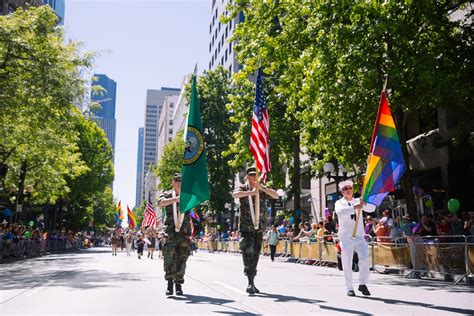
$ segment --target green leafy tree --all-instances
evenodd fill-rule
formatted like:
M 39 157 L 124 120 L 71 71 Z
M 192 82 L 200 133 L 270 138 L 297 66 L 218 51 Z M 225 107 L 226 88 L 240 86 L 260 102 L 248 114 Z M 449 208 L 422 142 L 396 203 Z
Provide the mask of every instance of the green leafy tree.
M 84 81 L 81 77 L 81 70 L 90 66 L 92 55 L 79 53 L 77 43 L 65 43 L 61 29 L 57 25 L 57 17 L 53 10 L 46 5 L 24 11 L 18 10 L 8 16 L 0 16 L 0 105 L 0 166 L 8 172 L 2 174 L 3 188 L 18 187 L 17 203 L 22 204 L 24 199 L 24 188 L 29 185 L 33 185 L 34 191 L 31 202 L 39 204 L 60 204 L 69 190 L 66 178 L 74 178 L 86 172 L 87 167 L 81 159 L 76 142 L 79 134 L 74 128 L 81 115 L 73 104 L 74 100 L 84 93 Z
M 231 202 L 232 181 L 235 171 L 229 164 L 231 156 L 224 154 L 228 147 L 233 135 L 237 128 L 237 124 L 230 122 L 231 115 L 226 106 L 228 104 L 232 89 L 230 75 L 229 71 L 220 66 L 213 71 L 206 71 L 199 79 L 197 83 L 197 87 L 202 115 L 203 133 L 206 151 L 206 156 L 209 175 L 210 193 L 210 199 L 207 206 L 209 211 L 214 214 L 222 214 L 225 210 L 225 204 Z
M 77 124 L 75 128 L 79 133 L 79 139 L 77 143 L 81 157 L 87 167 L 87 171 L 75 178 L 68 179 L 68 186 L 71 190 L 67 195 L 69 202 L 67 209 L 70 215 L 68 223 L 71 225 L 83 226 L 85 220 L 100 224 L 113 225 L 114 220 L 110 221 L 110 216 L 107 215 L 111 209 L 113 214 L 115 209 L 115 204 L 109 188 L 113 180 L 113 172 L 112 149 L 107 139 L 103 130 L 92 120 L 82 118 Z M 84 210 L 91 209 L 94 211 L 87 215 L 93 215 L 93 219 L 84 214 Z M 110 205 L 104 205 L 105 201 L 109 201 Z
M 158 189 L 163 190 L 172 190 L 172 180 L 175 173 L 180 173 L 184 158 L 184 148 L 183 131 L 180 131 L 172 141 L 164 145 L 163 154 L 158 161 L 156 168 L 154 170 L 155 175 L 159 179 L 158 184 Z
M 365 163 L 380 93 L 385 75 L 389 78 L 388 84 L 389 100 L 399 131 L 400 140 L 407 160 L 406 129 L 410 116 L 417 115 L 427 124 L 435 128 L 435 109 L 446 108 L 460 113 L 459 122 L 460 135 L 466 135 L 473 129 L 472 87 L 472 11 L 467 6 L 467 2 L 437 1 L 347 2 L 308 1 L 295 4 L 290 1 L 235 1 L 229 8 L 233 17 L 243 11 L 246 20 L 237 26 L 234 35 L 239 61 L 244 65 L 242 73 L 245 77 L 256 69 L 259 61 L 272 84 L 272 93 L 282 100 L 284 113 L 277 110 L 278 106 L 269 98 L 270 117 L 279 122 L 284 119 L 294 121 L 293 129 L 301 133 L 302 138 L 295 138 L 295 144 L 300 140 L 312 159 L 314 170 L 319 171 L 325 161 L 337 160 L 359 174 L 365 170 Z M 410 173 L 403 178 L 408 203 L 412 201 L 411 194 Z M 452 12 L 463 7 L 467 9 L 463 20 L 456 19 Z M 235 107 L 235 115 L 239 117 L 241 109 Z M 282 133 L 292 133 L 281 128 Z

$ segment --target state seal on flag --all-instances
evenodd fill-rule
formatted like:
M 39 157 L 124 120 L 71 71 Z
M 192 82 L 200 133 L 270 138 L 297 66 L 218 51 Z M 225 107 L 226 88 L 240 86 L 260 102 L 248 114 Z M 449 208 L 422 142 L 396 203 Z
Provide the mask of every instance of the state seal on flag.
M 186 165 L 192 164 L 199 159 L 203 152 L 204 148 L 204 144 L 203 137 L 200 131 L 196 127 L 192 126 L 188 126 L 187 131 L 185 144 L 184 163 Z

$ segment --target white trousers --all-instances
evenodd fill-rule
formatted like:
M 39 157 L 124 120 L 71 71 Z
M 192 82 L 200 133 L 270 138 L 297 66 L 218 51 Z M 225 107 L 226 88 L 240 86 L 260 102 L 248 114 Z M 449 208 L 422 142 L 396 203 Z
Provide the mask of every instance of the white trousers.
M 341 257 L 345 281 L 346 290 L 348 291 L 353 290 L 352 272 L 353 254 L 354 250 L 357 252 L 359 260 L 358 267 L 359 265 L 359 284 L 364 285 L 368 284 L 369 278 L 369 265 L 368 258 L 369 252 L 367 243 L 363 237 L 359 237 L 353 238 L 352 236 L 348 237 L 343 236 L 339 237 L 341 245 Z
M 126 243 L 126 246 L 127 256 L 130 256 L 131 246 L 132 248 L 132 243 Z

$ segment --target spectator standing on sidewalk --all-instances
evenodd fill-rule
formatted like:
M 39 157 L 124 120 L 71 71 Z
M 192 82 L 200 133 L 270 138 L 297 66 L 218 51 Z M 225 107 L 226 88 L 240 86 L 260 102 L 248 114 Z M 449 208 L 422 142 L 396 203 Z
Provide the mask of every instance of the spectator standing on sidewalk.
M 276 225 L 272 225 L 271 230 L 269 230 L 267 237 L 267 241 L 269 245 L 270 249 L 270 254 L 271 260 L 273 263 L 275 257 L 276 249 L 278 242 L 278 232 L 275 226 Z
M 364 230 L 363 219 L 359 218 L 356 224 L 356 221 L 358 212 L 362 218 L 362 210 L 371 213 L 375 211 L 375 205 L 363 203 L 360 199 L 353 198 L 353 181 L 347 180 L 338 184 L 341 190 L 343 197 L 336 202 L 335 208 L 339 221 L 338 237 L 340 241 L 342 262 L 345 280 L 345 284 L 348 296 L 355 296 L 352 280 L 352 270 L 353 252 L 357 250 L 359 261 L 359 285 L 358 290 L 365 295 L 370 295 L 367 285 L 369 278 L 369 270 L 368 257 L 369 253 L 367 243 L 364 237 Z

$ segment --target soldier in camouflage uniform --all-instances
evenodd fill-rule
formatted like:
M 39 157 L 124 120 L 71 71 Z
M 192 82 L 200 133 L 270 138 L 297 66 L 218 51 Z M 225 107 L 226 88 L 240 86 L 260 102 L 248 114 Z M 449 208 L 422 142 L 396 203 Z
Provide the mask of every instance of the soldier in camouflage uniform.
M 265 198 L 271 198 L 278 199 L 279 197 L 276 191 L 262 185 L 257 180 L 255 167 L 251 167 L 246 170 L 247 180 L 245 184 L 233 192 L 233 198 L 240 198 L 240 225 L 239 229 L 241 234 L 240 247 L 243 256 L 244 272 L 248 279 L 247 293 L 251 294 L 260 293 L 254 284 L 254 280 L 257 270 L 257 266 L 262 245 L 266 221 L 266 216 Z M 255 205 L 255 196 L 258 190 L 262 191 L 260 194 L 260 208 L 259 225 L 256 230 L 252 221 L 251 210 L 249 199 L 250 196 L 253 205 Z
M 165 278 L 168 283 L 166 295 L 173 295 L 173 282 L 176 289 L 176 295 L 183 295 L 182 286 L 184 279 L 186 264 L 189 255 L 191 230 L 190 223 L 190 217 L 186 214 L 181 214 L 182 220 L 181 227 L 177 233 L 173 211 L 173 204 L 176 203 L 176 209 L 178 214 L 180 212 L 179 203 L 180 199 L 181 179 L 181 174 L 175 174 L 173 181 L 173 189 L 174 190 L 165 192 L 159 197 L 158 204 L 159 207 L 165 207 L 166 211 L 164 224 L 167 237 L 162 249 L 164 261 Z

